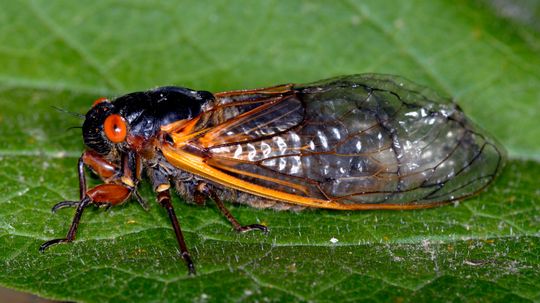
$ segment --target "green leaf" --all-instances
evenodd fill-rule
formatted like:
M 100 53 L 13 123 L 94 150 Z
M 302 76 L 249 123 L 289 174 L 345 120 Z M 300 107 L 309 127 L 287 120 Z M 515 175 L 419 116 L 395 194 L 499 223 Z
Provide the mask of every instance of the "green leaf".
M 0 242 L 0 284 L 54 299 L 90 302 L 149 301 L 370 301 L 540 301 L 540 216 L 540 190 L 537 179 L 540 174 L 540 38 L 538 32 L 497 15 L 488 5 L 463 1 L 342 1 L 337 2 L 315 1 L 262 2 L 244 1 L 151 2 L 137 1 L 8 1 L 0 9 Z M 364 72 L 399 74 L 455 98 L 465 112 L 503 143 L 511 159 L 501 177 L 484 193 L 457 205 L 418 211 L 396 211 L 347 212 L 316 210 L 297 212 L 280 212 L 230 205 L 231 212 L 243 223 L 267 223 L 271 233 L 236 234 L 212 203 L 205 208 L 186 204 L 176 197 L 174 203 L 199 274 L 190 278 L 180 257 L 166 214 L 155 204 L 147 213 L 135 202 L 107 210 L 91 208 L 84 214 L 75 243 L 53 247 L 44 254 L 37 253 L 40 243 L 66 234 L 74 212 L 67 209 L 51 215 L 50 207 L 59 201 L 78 198 L 76 162 L 83 148 L 80 132 L 66 128 L 81 125 L 81 120 L 52 109 L 52 105 L 83 114 L 100 95 L 112 97 L 136 90 L 171 84 L 213 91 L 258 87 L 290 82 L 309 82 L 333 76 Z M 142 195 L 153 201 L 148 184 L 143 185 Z

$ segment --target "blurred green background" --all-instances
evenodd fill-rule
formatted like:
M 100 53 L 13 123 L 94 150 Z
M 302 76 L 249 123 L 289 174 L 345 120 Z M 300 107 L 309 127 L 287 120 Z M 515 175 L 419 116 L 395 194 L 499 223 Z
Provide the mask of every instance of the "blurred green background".
M 540 174 L 540 40 L 539 5 L 532 1 L 343 1 L 6 1 L 0 5 L 0 237 L 0 285 L 54 299 L 92 302 L 149 301 L 358 301 L 450 301 L 540 300 L 540 239 L 540 188 L 537 181 Z M 177 85 L 214 92 L 296 82 L 309 82 L 334 76 L 366 72 L 398 74 L 454 98 L 471 118 L 501 141 L 509 152 L 509 163 L 502 175 L 488 191 L 457 206 L 410 212 L 354 212 L 312 211 L 294 213 L 230 206 L 233 213 L 244 223 L 265 222 L 272 230 L 268 236 L 257 234 L 236 235 L 212 204 L 205 208 L 186 205 L 177 197 L 175 204 L 200 275 L 188 278 L 165 214 L 156 204 L 146 213 L 135 202 L 105 211 L 92 209 L 84 215 L 76 243 L 55 247 L 43 255 L 36 250 L 43 241 L 65 235 L 74 212 L 68 209 L 52 215 L 48 209 L 58 201 L 77 198 L 76 161 L 83 149 L 79 131 L 67 128 L 81 124 L 80 120 L 52 109 L 53 105 L 83 114 L 98 96 L 116 97 L 128 92 L 166 85 Z M 145 184 L 142 194 L 152 201 L 152 194 Z

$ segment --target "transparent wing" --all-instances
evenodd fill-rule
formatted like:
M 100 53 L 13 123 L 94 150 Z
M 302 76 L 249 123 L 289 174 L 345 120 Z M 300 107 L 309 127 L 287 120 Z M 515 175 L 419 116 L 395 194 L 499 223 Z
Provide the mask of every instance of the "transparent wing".
M 218 95 L 218 104 L 211 113 L 214 125 L 202 135 L 191 140 L 190 145 L 206 149 L 205 164 L 237 179 L 251 184 L 296 196 L 328 201 L 329 208 L 367 204 L 427 205 L 462 199 L 478 192 L 490 183 L 501 169 L 504 158 L 504 150 L 466 117 L 458 106 L 425 89 L 398 77 L 381 75 L 368 74 L 342 77 L 305 85 L 295 85 L 277 94 L 264 95 L 260 90 Z

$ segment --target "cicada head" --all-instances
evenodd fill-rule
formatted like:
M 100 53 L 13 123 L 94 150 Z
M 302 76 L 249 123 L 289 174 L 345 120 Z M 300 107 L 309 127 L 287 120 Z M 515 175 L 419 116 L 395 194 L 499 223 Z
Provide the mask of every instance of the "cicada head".
M 93 150 L 102 155 L 107 155 L 112 151 L 114 143 L 109 139 L 105 133 L 105 121 L 111 122 L 111 116 L 114 112 L 114 106 L 108 99 L 100 98 L 94 102 L 93 106 L 85 116 L 85 120 L 82 128 L 84 143 L 89 149 Z M 113 127 L 113 133 L 120 133 L 125 130 L 127 134 L 127 127 L 125 120 L 121 122 L 117 122 Z
M 199 114 L 203 106 L 214 98 L 211 93 L 204 91 L 196 91 L 178 87 L 161 87 L 153 90 L 128 94 L 111 101 L 105 98 L 101 98 L 95 101 L 92 107 L 85 116 L 85 120 L 82 127 L 84 142 L 87 147 L 102 155 L 108 155 L 117 151 L 124 152 L 128 150 L 138 149 L 153 138 L 159 131 L 161 126 L 180 120 L 190 119 Z

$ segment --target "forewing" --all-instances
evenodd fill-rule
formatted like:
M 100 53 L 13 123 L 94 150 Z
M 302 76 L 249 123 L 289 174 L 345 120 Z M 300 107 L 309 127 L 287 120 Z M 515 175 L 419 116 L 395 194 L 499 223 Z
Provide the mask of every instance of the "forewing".
M 503 149 L 473 124 L 454 103 L 445 100 L 434 93 L 398 77 L 369 74 L 336 78 L 312 84 L 294 86 L 289 93 L 269 98 L 250 98 L 248 94 L 228 95 L 218 100 L 219 115 L 223 119 L 202 136 L 192 140 L 190 144 L 202 146 L 207 152 L 205 164 L 232 177 L 250 184 L 299 197 L 327 201 L 329 208 L 360 208 L 364 205 L 416 205 L 420 207 L 464 198 L 479 191 L 492 181 L 501 168 L 504 157 Z

